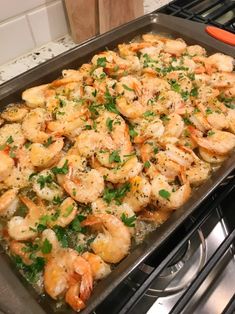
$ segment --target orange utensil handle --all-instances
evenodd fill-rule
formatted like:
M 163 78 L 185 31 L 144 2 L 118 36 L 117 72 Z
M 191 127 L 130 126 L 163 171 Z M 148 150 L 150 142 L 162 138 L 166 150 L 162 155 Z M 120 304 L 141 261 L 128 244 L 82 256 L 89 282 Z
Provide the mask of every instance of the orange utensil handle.
M 216 27 L 210 26 L 208 26 L 205 28 L 207 33 L 211 36 L 225 43 L 230 45 L 235 46 L 235 34 L 229 32 L 218 28 Z

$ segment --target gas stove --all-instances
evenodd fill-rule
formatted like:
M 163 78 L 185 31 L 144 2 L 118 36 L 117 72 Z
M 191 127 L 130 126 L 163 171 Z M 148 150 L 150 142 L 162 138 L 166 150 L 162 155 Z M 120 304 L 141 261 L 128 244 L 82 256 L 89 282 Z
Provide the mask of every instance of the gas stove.
M 144 313 L 153 314 L 185 313 L 204 314 L 224 314 L 235 313 L 235 262 L 234 258 L 235 228 L 235 171 L 220 186 L 213 195 L 208 198 L 202 205 L 170 238 L 162 247 L 130 274 L 128 278 L 117 288 L 110 295 L 96 310 L 94 314 L 108 313 L 117 314 L 140 314 Z M 176 0 L 157 11 L 163 13 L 207 24 L 213 25 L 231 32 L 235 34 L 235 0 L 220 1 L 216 0 L 196 0 L 192 1 L 182 0 Z

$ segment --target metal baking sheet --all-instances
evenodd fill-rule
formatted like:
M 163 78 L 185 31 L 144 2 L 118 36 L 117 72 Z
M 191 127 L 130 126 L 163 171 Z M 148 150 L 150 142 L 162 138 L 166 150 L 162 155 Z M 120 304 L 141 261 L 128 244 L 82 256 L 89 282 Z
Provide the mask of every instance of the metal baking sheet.
M 162 14 L 150 14 L 133 21 L 104 34 L 90 40 L 77 47 L 50 60 L 20 75 L 0 86 L 0 111 L 9 103 L 20 101 L 22 91 L 30 87 L 44 83 L 50 82 L 60 76 L 63 69 L 73 68 L 77 68 L 82 64 L 90 60 L 94 54 L 107 48 L 114 49 L 119 43 L 128 42 L 136 36 L 149 32 L 168 34 L 176 38 L 181 37 L 189 44 L 199 44 L 206 48 L 209 54 L 219 51 L 235 57 L 235 48 L 229 46 L 210 37 L 204 30 L 205 25 L 175 17 Z M 169 237 L 194 211 L 203 201 L 228 175 L 234 169 L 235 161 L 235 154 L 232 154 L 230 158 L 224 162 L 221 168 L 213 174 L 211 178 L 197 190 L 186 204 L 172 214 L 168 221 L 147 237 L 143 243 L 135 248 L 114 270 L 109 276 L 98 283 L 94 289 L 91 297 L 87 303 L 87 307 L 82 312 L 83 314 L 92 312 L 110 293 L 114 289 L 127 277 L 129 273 L 148 257 L 151 253 L 160 247 Z M 10 258 L 0 249 L 0 312 L 12 314 L 21 314 L 66 313 L 71 314 L 75 312 L 71 309 L 65 310 L 59 310 L 55 308 L 49 297 L 39 296 L 18 272 Z

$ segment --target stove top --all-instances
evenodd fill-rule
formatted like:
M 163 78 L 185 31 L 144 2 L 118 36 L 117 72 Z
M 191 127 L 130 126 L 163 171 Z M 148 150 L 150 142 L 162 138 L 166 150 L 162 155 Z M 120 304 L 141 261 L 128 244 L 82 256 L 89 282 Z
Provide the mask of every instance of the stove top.
M 210 24 L 229 31 L 235 34 L 235 0 L 223 0 L 225 1 L 217 0 L 195 0 L 191 1 L 185 0 L 173 0 L 169 5 L 165 6 L 157 11 L 159 12 L 180 17 L 207 24 Z

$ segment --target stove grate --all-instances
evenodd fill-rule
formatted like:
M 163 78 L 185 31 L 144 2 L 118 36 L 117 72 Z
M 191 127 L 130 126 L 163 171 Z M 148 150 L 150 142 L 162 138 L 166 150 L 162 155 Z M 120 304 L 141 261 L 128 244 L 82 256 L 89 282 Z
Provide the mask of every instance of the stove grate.
M 167 5 L 163 7 L 156 11 L 170 15 L 172 15 L 199 22 L 206 24 L 210 24 L 229 31 L 235 34 L 235 0 L 227 0 L 223 1 L 217 0 L 196 0 L 192 1 L 182 0 L 174 0 Z

